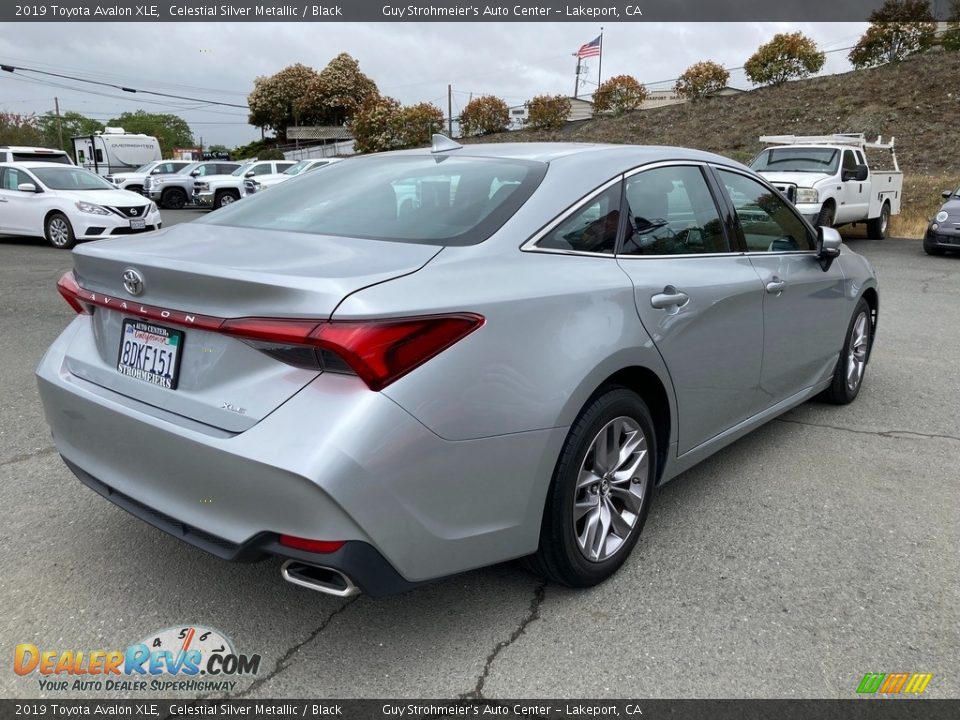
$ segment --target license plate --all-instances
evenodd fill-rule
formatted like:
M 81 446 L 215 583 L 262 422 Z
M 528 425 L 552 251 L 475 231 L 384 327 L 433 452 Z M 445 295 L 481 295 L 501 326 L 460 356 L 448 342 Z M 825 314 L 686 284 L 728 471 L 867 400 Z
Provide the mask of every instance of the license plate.
M 172 390 L 177 388 L 180 355 L 183 344 L 184 335 L 182 331 L 139 320 L 128 319 L 123 322 L 117 367 L 120 374 Z
M 134 230 L 144 230 L 146 226 L 145 218 L 130 219 L 130 228 Z

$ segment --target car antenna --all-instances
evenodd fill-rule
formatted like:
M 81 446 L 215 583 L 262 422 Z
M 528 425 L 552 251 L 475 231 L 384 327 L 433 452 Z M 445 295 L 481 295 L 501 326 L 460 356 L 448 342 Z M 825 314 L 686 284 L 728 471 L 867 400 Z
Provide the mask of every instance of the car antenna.
M 431 153 L 438 153 L 462 149 L 462 146 L 444 135 L 440 134 L 432 134 L 432 142 Z

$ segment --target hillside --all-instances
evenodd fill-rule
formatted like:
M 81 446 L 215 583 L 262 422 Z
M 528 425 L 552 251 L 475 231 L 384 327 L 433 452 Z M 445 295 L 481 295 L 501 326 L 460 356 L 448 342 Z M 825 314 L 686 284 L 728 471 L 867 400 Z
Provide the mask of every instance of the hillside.
M 676 145 L 712 151 L 742 161 L 749 161 L 761 148 L 757 138 L 764 134 L 825 134 L 837 132 L 864 132 L 869 138 L 895 136 L 899 163 L 905 174 L 905 212 L 893 229 L 915 236 L 939 204 L 942 188 L 960 185 L 960 154 L 957 141 L 960 116 L 960 53 L 937 52 L 910 58 L 898 64 L 787 83 L 778 87 L 761 88 L 735 96 L 707 98 L 703 101 L 629 113 L 619 118 L 602 118 L 569 124 L 560 131 L 546 132 L 527 130 L 492 135 L 476 139 L 482 142 L 528 141 L 570 141 Z

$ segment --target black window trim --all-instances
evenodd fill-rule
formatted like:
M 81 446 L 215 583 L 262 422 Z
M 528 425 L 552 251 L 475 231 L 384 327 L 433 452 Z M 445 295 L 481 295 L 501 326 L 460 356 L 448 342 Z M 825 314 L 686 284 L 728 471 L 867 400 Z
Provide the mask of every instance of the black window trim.
M 747 256 L 756 256 L 765 257 L 781 255 L 804 255 L 817 256 L 818 234 L 812 224 L 798 212 L 793 204 L 779 191 L 759 175 L 744 171 L 738 168 L 714 163 L 710 163 L 709 167 L 713 174 L 734 219 L 733 225 L 738 239 L 738 245 L 743 248 L 742 253 Z M 717 174 L 721 170 L 737 174 L 754 181 L 771 191 L 783 201 L 789 212 L 799 219 L 812 238 L 814 247 L 812 250 L 769 251 L 753 251 L 746 249 L 746 241 L 734 206 L 720 178 Z
M 622 228 L 623 183 L 624 174 L 618 174 L 587 193 L 577 200 L 535 232 L 519 246 L 521 251 L 560 255 L 594 257 L 614 259 L 618 256 L 614 253 L 604 253 L 576 250 L 569 250 L 557 248 L 540 247 L 538 243 L 555 230 L 567 219 L 584 208 L 598 197 L 616 184 L 621 183 L 621 217 L 615 249 L 619 248 L 620 236 Z

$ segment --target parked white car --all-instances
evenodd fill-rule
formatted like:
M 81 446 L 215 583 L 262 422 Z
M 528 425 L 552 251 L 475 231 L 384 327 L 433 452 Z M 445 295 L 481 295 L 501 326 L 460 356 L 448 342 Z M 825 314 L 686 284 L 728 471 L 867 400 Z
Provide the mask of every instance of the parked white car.
M 55 163 L 32 162 L 28 163 L 0 163 L 0 233 L 27 236 L 44 236 L 53 247 L 64 249 L 72 248 L 77 241 L 107 238 L 150 231 L 161 228 L 161 217 L 155 204 L 132 192 L 117 189 L 101 177 L 83 168 Z
M 244 197 L 274 186 L 294 177 L 340 161 L 340 158 L 318 158 L 314 159 L 307 159 L 299 161 L 282 172 L 247 178 L 243 181 L 241 196 Z
M 62 150 L 43 147 L 0 145 L 0 162 L 52 162 L 61 164 L 74 165 L 73 161 L 69 154 Z
M 150 161 L 131 172 L 120 172 L 107 175 L 104 178 L 118 188 L 144 194 L 145 179 L 149 176 L 174 173 L 191 164 L 191 161 L 169 160 Z
M 900 213 L 902 196 L 903 176 L 896 159 L 893 139 L 887 144 L 878 137 L 875 142 L 868 142 L 863 134 L 837 134 L 825 136 L 761 136 L 760 142 L 772 145 L 761 152 L 751 163 L 751 168 L 765 178 L 792 201 L 800 212 L 816 227 L 837 227 L 848 224 L 866 223 L 869 237 L 882 239 L 888 236 L 890 216 Z M 867 148 L 888 151 L 894 170 L 877 172 L 868 165 Z
M 240 199 L 244 180 L 249 178 L 280 173 L 294 165 L 294 161 L 275 161 L 266 160 L 246 162 L 229 175 L 214 175 L 195 182 L 193 199 L 196 204 L 201 207 L 216 209 Z

